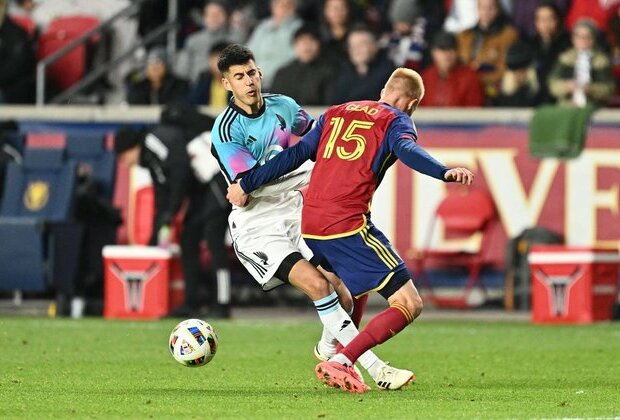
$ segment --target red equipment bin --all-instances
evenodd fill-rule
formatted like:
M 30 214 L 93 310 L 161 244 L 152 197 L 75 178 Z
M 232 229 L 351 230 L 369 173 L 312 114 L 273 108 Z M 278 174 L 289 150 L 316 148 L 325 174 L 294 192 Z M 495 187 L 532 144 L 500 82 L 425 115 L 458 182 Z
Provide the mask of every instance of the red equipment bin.
M 104 270 L 104 318 L 158 318 L 166 315 L 173 309 L 182 304 L 184 296 L 184 286 L 179 256 L 169 250 L 156 247 L 140 246 L 107 246 L 103 248 Z
M 556 245 L 541 245 L 530 248 L 529 260 L 532 282 L 532 321 L 538 323 L 590 323 L 594 321 L 612 319 L 612 311 L 618 295 L 618 271 L 620 256 L 617 251 Z

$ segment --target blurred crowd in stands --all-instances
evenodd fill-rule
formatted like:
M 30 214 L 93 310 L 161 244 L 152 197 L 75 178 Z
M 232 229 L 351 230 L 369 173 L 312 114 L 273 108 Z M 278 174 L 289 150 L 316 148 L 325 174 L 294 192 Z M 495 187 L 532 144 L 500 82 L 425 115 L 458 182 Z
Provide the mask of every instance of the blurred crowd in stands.
M 159 36 L 115 67 L 100 82 L 99 89 L 123 91 L 122 101 L 132 105 L 164 104 L 177 101 L 223 108 L 230 96 L 222 87 L 216 65 L 218 54 L 229 43 L 244 43 L 252 49 L 262 70 L 265 91 L 290 95 L 303 105 L 327 105 L 352 100 L 375 98 L 391 71 L 398 65 L 414 69 L 424 76 L 427 92 L 422 105 L 442 107 L 495 106 L 526 107 L 549 103 L 607 106 L 620 106 L 620 0 L 178 0 L 177 52 L 173 57 L 166 47 L 166 35 Z M 32 103 L 34 99 L 34 68 L 37 59 L 43 58 L 42 45 L 56 18 L 87 14 L 103 22 L 132 3 L 128 0 L 0 0 L 0 103 Z M 100 48 L 87 53 L 87 67 L 94 68 L 101 56 L 118 57 L 138 40 L 167 20 L 169 3 L 165 0 L 135 0 L 140 9 L 133 17 L 116 20 L 104 40 L 96 39 L 87 46 Z

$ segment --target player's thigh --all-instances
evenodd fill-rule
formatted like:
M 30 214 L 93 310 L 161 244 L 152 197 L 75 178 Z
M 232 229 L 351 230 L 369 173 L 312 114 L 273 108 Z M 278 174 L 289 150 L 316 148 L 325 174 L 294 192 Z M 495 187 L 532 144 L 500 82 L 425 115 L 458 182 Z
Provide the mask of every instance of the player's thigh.
M 293 254 L 299 254 L 301 259 L 307 259 L 311 258 L 312 253 L 304 255 L 287 235 L 278 229 L 272 229 L 268 226 L 259 226 L 244 230 L 238 229 L 233 237 L 233 246 L 238 259 L 251 275 L 261 286 L 265 292 L 290 281 L 282 272 L 281 267 L 284 261 Z M 291 268 L 285 271 L 287 275 L 297 260 L 290 263 Z
M 382 290 L 388 290 L 386 298 L 401 287 L 405 282 L 409 280 L 410 276 L 402 260 L 392 249 L 386 238 L 370 224 L 357 234 L 339 238 L 326 240 L 306 239 L 308 245 L 314 253 L 325 257 L 334 269 L 335 273 L 341 278 L 354 297 L 373 291 L 377 291 L 383 295 Z
M 329 282 L 327 280 L 316 267 L 315 267 L 308 261 L 304 259 L 299 259 L 291 268 L 288 279 L 289 283 L 301 291 L 313 300 L 317 300 L 327 296 L 330 292 Z

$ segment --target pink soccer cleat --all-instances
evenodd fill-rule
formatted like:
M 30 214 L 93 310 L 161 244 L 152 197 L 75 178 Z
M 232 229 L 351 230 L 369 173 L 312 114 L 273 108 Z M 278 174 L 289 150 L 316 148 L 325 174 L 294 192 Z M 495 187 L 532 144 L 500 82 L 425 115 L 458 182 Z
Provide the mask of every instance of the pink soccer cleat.
M 326 361 L 318 364 L 315 369 L 316 374 L 318 379 L 327 385 L 344 390 L 344 391 L 354 393 L 362 393 L 370 389 L 350 366 L 346 366 L 340 363 L 332 361 Z

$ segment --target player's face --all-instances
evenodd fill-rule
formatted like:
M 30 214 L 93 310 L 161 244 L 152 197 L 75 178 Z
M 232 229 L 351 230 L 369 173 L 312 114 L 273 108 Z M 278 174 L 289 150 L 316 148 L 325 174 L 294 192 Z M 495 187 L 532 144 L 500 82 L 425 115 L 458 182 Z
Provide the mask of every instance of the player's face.
M 251 114 L 259 110 L 262 105 L 261 83 L 262 81 L 260 71 L 252 59 L 246 63 L 241 65 L 233 65 L 223 75 L 222 81 L 225 88 L 233 93 L 235 104 L 247 112 Z

